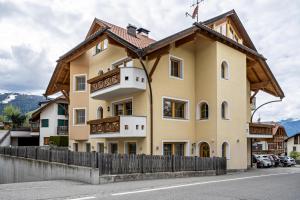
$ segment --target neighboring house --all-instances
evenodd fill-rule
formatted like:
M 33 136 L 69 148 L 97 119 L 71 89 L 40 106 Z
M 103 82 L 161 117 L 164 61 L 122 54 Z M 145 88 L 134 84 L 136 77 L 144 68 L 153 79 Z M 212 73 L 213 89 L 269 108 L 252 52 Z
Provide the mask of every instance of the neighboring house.
M 287 137 L 287 135 L 284 127 L 281 125 L 277 123 L 273 122 L 263 122 L 259 123 L 254 123 L 250 125 L 250 133 L 254 135 L 255 134 L 260 135 L 255 138 L 252 139 L 252 150 L 253 154 L 267 154 L 284 155 L 285 153 L 285 144 L 284 142 Z
M 68 104 L 67 100 L 63 97 L 58 97 L 58 98 L 51 100 L 45 101 L 40 103 L 40 108 L 39 108 L 33 113 L 30 122 L 31 120 L 31 128 L 33 132 L 39 132 L 39 144 L 40 146 L 49 145 L 49 140 L 50 136 L 55 136 L 60 135 L 64 136 L 68 135 Z
M 277 97 L 283 98 L 284 94 L 262 55 L 258 53 L 234 10 L 222 15 L 201 23 L 194 23 L 191 27 L 160 40 L 156 41 L 150 38 L 148 30 L 130 25 L 126 29 L 98 19 L 94 20 L 84 41 L 68 52 L 60 57 L 45 94 L 49 96 L 61 91 L 69 101 L 70 121 L 70 149 L 77 151 L 93 151 L 113 153 L 200 156 L 204 157 L 221 156 L 228 157 L 228 169 L 244 169 L 251 164 L 251 136 L 249 132 L 249 124 L 252 104 L 254 97 L 260 90 Z
M 289 137 L 285 140 L 286 144 L 286 149 L 287 155 L 291 155 L 289 154 L 293 151 L 298 152 L 300 152 L 300 133 L 298 133 L 294 135 Z

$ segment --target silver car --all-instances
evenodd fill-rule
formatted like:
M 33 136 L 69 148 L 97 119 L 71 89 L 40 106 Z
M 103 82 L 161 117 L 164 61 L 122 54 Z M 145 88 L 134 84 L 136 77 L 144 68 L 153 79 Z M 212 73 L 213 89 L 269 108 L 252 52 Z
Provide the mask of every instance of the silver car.
M 272 167 L 272 163 L 270 159 L 268 157 L 258 156 L 257 159 L 257 166 L 258 168 L 263 167 Z

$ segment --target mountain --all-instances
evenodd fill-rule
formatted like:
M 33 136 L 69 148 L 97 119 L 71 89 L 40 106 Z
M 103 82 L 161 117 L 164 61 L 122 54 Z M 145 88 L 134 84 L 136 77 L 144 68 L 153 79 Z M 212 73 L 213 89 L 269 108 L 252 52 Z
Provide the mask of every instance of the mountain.
M 287 120 L 283 120 L 279 121 L 280 124 L 284 126 L 288 136 L 290 136 L 295 135 L 295 134 L 300 132 L 300 119 L 285 119 Z
M 0 115 L 1 115 L 5 106 L 11 104 L 19 108 L 23 114 L 27 114 L 26 113 L 36 109 L 40 106 L 37 104 L 41 101 L 45 100 L 45 97 L 37 95 L 33 95 L 14 93 L 0 93 Z

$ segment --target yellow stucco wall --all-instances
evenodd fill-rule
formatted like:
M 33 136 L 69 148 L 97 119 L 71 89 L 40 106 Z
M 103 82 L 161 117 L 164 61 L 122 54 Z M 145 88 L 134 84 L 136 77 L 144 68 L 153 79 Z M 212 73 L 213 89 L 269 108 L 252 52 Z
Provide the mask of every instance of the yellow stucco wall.
M 250 87 L 247 81 L 246 68 L 246 55 L 239 52 L 225 45 L 208 39 L 204 37 L 198 37 L 196 41 L 190 42 L 175 48 L 173 44 L 169 54 L 162 56 L 152 78 L 154 126 L 153 129 L 154 134 L 153 139 L 153 154 L 162 155 L 163 142 L 186 142 L 186 155 L 199 155 L 199 144 L 206 141 L 210 146 L 210 156 L 222 156 L 222 144 L 225 140 L 229 145 L 230 155 L 227 166 L 231 169 L 245 169 L 247 166 L 247 148 L 246 127 L 247 122 L 251 113 L 249 109 L 249 103 Z M 71 80 L 70 101 L 70 111 L 76 107 L 87 107 L 87 120 L 91 120 L 96 119 L 97 110 L 99 106 L 103 107 L 104 117 L 108 117 L 112 115 L 112 107 L 109 112 L 107 107 L 111 107 L 112 102 L 128 98 L 132 98 L 133 106 L 133 115 L 143 116 L 147 116 L 147 136 L 144 138 L 89 139 L 89 126 L 84 126 L 80 127 L 71 125 L 73 119 L 70 113 L 70 145 L 71 149 L 74 142 L 79 142 L 79 151 L 84 151 L 86 142 L 91 143 L 91 150 L 97 150 L 97 142 L 104 142 L 106 152 L 109 142 L 118 142 L 119 146 L 119 153 L 124 153 L 124 142 L 137 142 L 137 153 L 150 153 L 150 110 L 149 91 L 148 84 L 146 91 L 120 97 L 105 101 L 95 100 L 89 97 L 89 85 L 87 85 L 87 91 L 81 93 L 73 92 L 73 78 L 74 74 L 87 74 L 87 79 L 95 77 L 101 68 L 105 73 L 110 66 L 111 69 L 111 64 L 127 56 L 125 49 L 109 44 L 108 48 L 102 52 L 94 56 L 92 49 L 71 63 L 70 76 Z M 163 97 L 179 99 L 188 101 L 188 118 L 184 120 L 166 119 L 163 118 Z M 176 79 L 169 76 L 170 55 L 183 60 L 183 79 Z M 209 120 L 204 120 L 196 119 L 197 106 L 203 101 L 207 102 L 209 106 Z M 229 80 L 221 80 L 221 64 L 224 59 L 229 63 Z M 221 104 L 224 99 L 229 103 L 229 120 L 225 120 L 221 119 Z M 155 59 L 144 61 L 148 70 L 153 66 Z M 134 67 L 141 67 L 139 60 L 134 60 Z

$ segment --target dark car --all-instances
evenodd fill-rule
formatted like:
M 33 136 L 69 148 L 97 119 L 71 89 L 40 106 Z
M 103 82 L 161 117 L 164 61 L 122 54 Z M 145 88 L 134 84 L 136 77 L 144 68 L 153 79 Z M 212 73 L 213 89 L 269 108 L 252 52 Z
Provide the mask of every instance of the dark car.
M 278 167 L 280 164 L 280 158 L 276 155 L 270 155 L 273 159 L 275 163 L 275 165 L 273 166 Z

